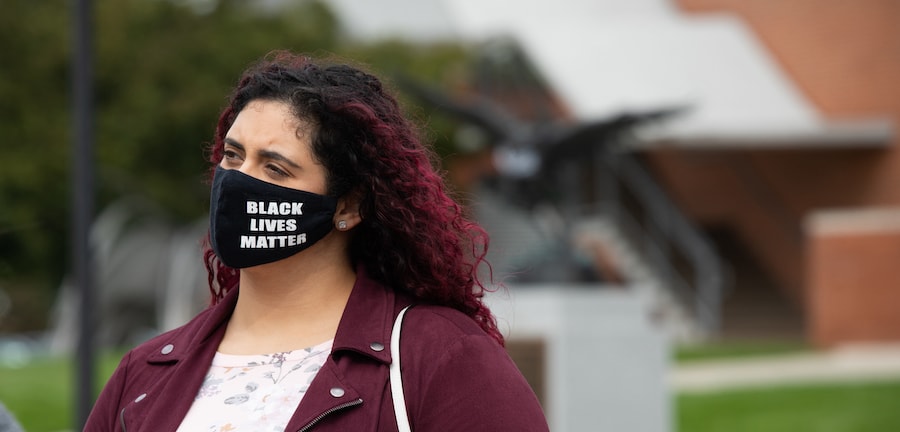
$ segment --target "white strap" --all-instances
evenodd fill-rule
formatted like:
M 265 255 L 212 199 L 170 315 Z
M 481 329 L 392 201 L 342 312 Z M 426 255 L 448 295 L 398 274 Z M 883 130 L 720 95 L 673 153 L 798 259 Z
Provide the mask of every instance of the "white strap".
M 400 334 L 403 318 L 407 310 L 411 306 L 406 306 L 399 314 L 395 322 L 393 327 L 390 341 L 392 362 L 389 369 L 390 373 L 390 377 L 391 389 L 395 414 L 399 432 L 411 432 L 403 390 L 401 373 L 400 356 Z

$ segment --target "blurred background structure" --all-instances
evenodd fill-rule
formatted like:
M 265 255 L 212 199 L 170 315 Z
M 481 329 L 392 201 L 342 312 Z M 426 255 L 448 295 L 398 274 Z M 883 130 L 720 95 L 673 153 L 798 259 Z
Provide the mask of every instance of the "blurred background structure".
M 199 253 L 209 199 L 204 148 L 212 136 L 216 117 L 238 75 L 251 61 L 276 48 L 354 59 L 390 79 L 440 155 L 450 181 L 492 235 L 491 262 L 510 292 L 490 298 L 509 333 L 509 350 L 542 399 L 554 430 L 671 430 L 675 425 L 667 373 L 671 348 L 716 342 L 775 341 L 827 350 L 860 343 L 900 344 L 900 137 L 900 2 L 889 0 L 830 1 L 618 0 L 513 1 L 509 0 L 125 0 L 95 0 L 96 218 L 91 237 L 95 255 L 99 347 L 124 348 L 183 322 L 205 305 L 205 275 Z M 72 352 L 76 317 L 68 243 L 71 113 L 69 100 L 70 18 L 66 2 L 13 0 L 0 5 L 0 131 L 5 159 L 0 174 L 0 366 L 21 367 L 42 354 Z
M 425 40 L 456 38 L 480 45 L 480 65 L 471 81 L 478 93 L 506 103 L 510 111 L 539 127 L 517 131 L 535 141 L 547 119 L 582 124 L 668 109 L 679 110 L 665 122 L 655 122 L 626 137 L 590 137 L 597 147 L 614 147 L 611 167 L 593 166 L 593 176 L 609 175 L 634 161 L 644 169 L 661 194 L 650 198 L 652 185 L 623 197 L 615 189 L 628 189 L 629 173 L 596 182 L 597 201 L 578 200 L 577 205 L 611 201 L 626 209 L 637 223 L 652 225 L 657 212 L 663 219 L 650 235 L 664 238 L 682 215 L 708 239 L 727 269 L 718 284 L 725 311 L 716 311 L 717 294 L 696 294 L 708 301 L 687 301 L 697 318 L 718 337 L 772 337 L 805 338 L 818 347 L 856 341 L 892 341 L 900 338 L 898 272 L 894 270 L 900 173 L 896 150 L 900 63 L 896 48 L 900 12 L 895 1 L 868 1 L 845 5 L 815 2 L 664 1 L 660 0 L 539 2 L 479 1 L 434 2 L 410 24 L 388 6 L 377 11 L 348 0 L 334 2 L 358 37 L 403 36 Z M 671 273 L 699 267 L 673 262 L 680 246 L 656 238 L 660 251 L 646 250 L 644 255 L 665 254 L 672 268 L 656 264 L 667 290 L 679 288 Z M 568 157 L 593 164 L 590 145 L 583 145 Z M 596 186 L 578 178 L 582 196 Z M 671 207 L 654 211 L 660 201 L 671 201 Z M 554 164 L 550 172 L 569 174 Z M 714 317 L 704 319 L 704 306 Z M 688 288 L 703 290 L 699 281 Z M 692 275 L 681 278 L 692 285 Z

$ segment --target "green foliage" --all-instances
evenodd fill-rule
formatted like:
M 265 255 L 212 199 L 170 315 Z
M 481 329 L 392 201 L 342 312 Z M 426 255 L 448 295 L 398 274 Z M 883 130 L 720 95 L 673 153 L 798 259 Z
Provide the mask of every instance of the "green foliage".
M 196 15 L 188 8 L 163 1 L 103 1 L 98 4 L 97 23 L 98 28 L 97 51 L 98 165 L 102 168 L 97 179 L 104 197 L 109 198 L 127 193 L 137 193 L 158 202 L 181 220 L 197 217 L 205 211 L 207 190 L 200 179 L 205 170 L 204 145 L 212 137 L 217 117 L 240 73 L 250 62 L 277 48 L 305 51 L 332 48 L 337 37 L 335 19 L 317 3 L 305 3 L 304 7 L 277 14 L 263 14 L 249 9 L 236 2 L 226 2 L 208 15 Z
M 465 57 L 463 50 L 456 46 L 418 47 L 397 41 L 375 44 L 351 44 L 341 36 L 337 18 L 321 2 L 297 0 L 290 8 L 275 12 L 260 10 L 257 2 L 234 0 L 209 1 L 213 9 L 200 13 L 183 0 L 94 0 L 95 72 L 95 179 L 98 210 L 120 196 L 135 195 L 159 204 L 175 224 L 204 216 L 208 204 L 206 178 L 205 146 L 212 139 L 217 117 L 242 69 L 274 49 L 287 49 L 321 56 L 332 54 L 370 64 L 373 71 L 388 75 L 403 70 L 416 77 L 438 83 L 458 72 Z M 3 167 L 0 171 L 0 288 L 12 285 L 54 290 L 67 268 L 69 248 L 71 131 L 70 70 L 70 2 L 59 0 L 4 0 L 0 21 L 0 130 L 3 149 Z M 409 109 L 438 140 L 443 153 L 448 153 L 450 123 L 430 120 L 428 114 Z M 0 323 L 0 330 L 19 330 L 6 323 Z
M 818 384 L 737 390 L 704 394 L 692 394 L 680 395 L 677 399 L 678 430 L 696 432 L 875 432 L 900 430 L 900 412 L 897 408 L 897 402 L 900 398 L 900 382 L 896 381 L 858 382 L 838 384 Z
M 64 238 L 68 212 L 67 192 L 68 180 L 67 149 L 69 144 L 68 49 L 65 33 L 67 21 L 64 2 L 36 2 L 18 0 L 3 3 L 3 12 L 0 16 L 0 128 L 3 156 L 0 171 L 0 278 L 8 278 L 23 271 L 37 275 L 46 274 L 52 267 L 51 262 L 63 262 L 66 250 Z

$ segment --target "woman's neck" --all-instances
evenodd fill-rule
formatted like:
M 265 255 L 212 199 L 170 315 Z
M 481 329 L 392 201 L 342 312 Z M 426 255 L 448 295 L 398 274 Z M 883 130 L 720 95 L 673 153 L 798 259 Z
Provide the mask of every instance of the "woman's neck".
M 356 278 L 355 272 L 347 259 L 325 259 L 311 249 L 277 262 L 242 270 L 239 296 L 219 351 L 231 354 L 264 354 L 306 348 L 333 338 Z

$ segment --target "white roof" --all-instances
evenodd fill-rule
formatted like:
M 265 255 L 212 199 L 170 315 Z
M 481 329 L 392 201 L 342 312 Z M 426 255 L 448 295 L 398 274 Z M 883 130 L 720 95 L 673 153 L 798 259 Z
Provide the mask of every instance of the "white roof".
M 499 36 L 514 38 L 539 71 L 579 120 L 595 120 L 626 112 L 638 112 L 677 107 L 688 108 L 682 115 L 662 126 L 643 132 L 648 141 L 666 140 L 684 145 L 704 146 L 739 145 L 888 145 L 892 132 L 891 121 L 872 119 L 836 121 L 823 118 L 738 17 L 726 14 L 685 15 L 668 0 L 390 0 L 373 3 L 365 0 L 329 0 L 346 22 L 347 28 L 361 37 L 405 37 L 418 40 L 458 38 L 473 43 Z

